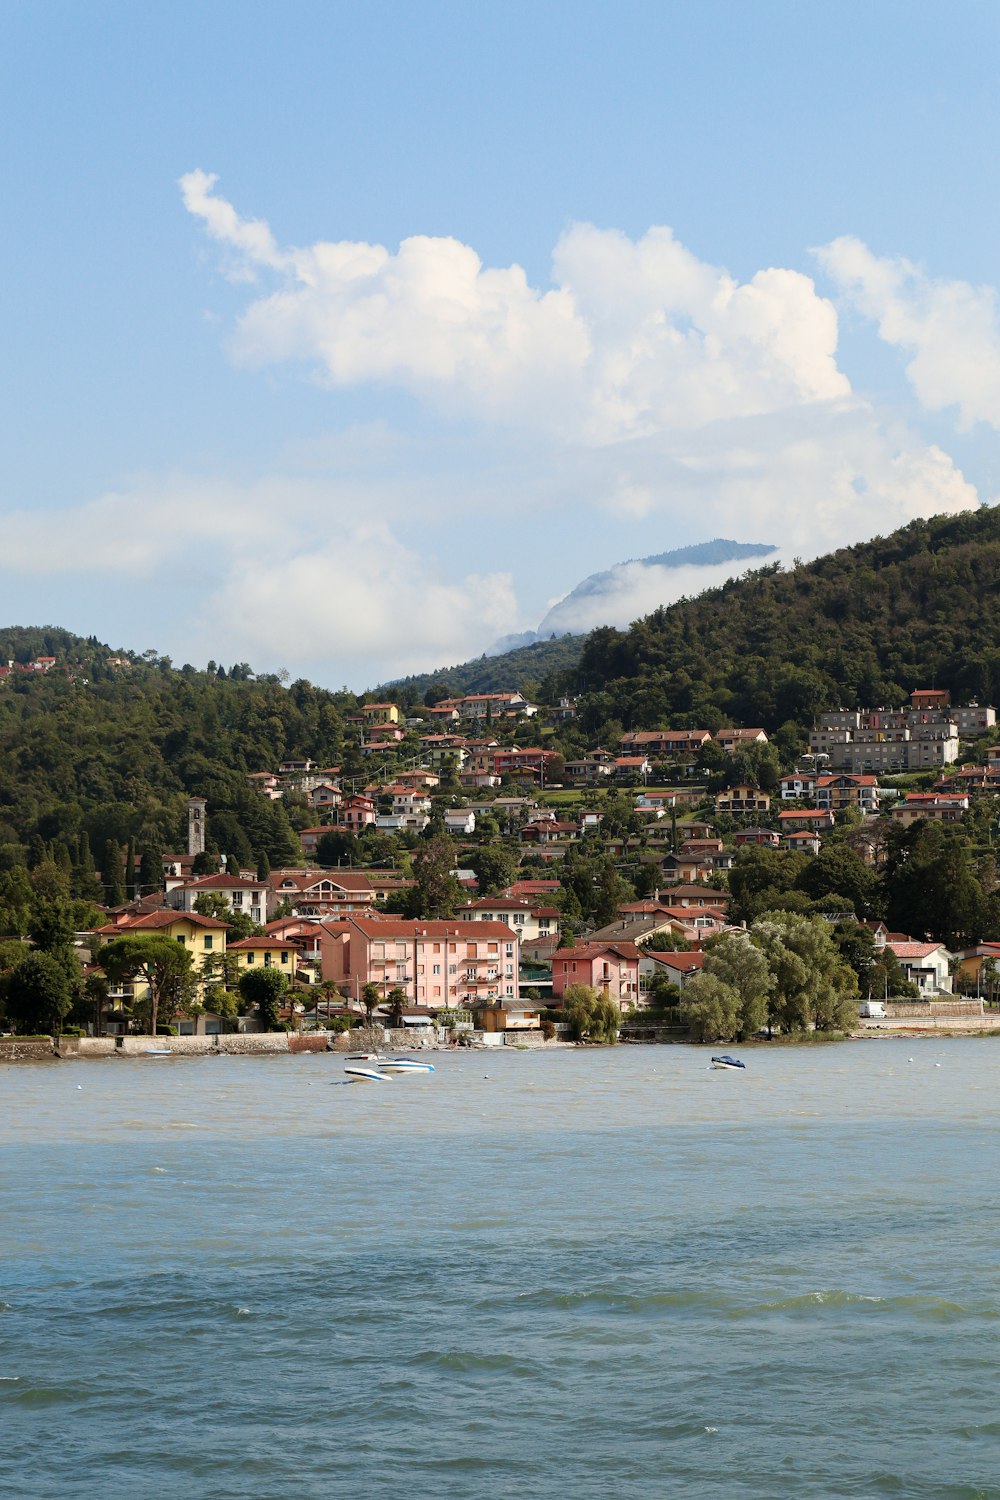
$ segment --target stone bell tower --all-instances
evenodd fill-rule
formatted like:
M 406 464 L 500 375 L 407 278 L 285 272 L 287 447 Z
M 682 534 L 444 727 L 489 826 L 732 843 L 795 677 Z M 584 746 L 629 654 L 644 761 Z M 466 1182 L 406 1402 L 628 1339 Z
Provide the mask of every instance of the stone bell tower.
M 187 804 L 188 810 L 188 854 L 193 856 L 205 852 L 205 820 L 206 798 L 190 797 Z

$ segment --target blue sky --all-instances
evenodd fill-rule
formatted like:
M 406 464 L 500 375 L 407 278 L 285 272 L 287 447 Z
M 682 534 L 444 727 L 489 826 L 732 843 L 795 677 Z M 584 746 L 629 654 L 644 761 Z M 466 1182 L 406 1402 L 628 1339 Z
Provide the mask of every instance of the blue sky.
M 721 535 L 779 544 L 783 556 L 811 556 L 923 515 L 994 499 L 1000 490 L 1000 332 L 997 317 L 997 7 L 986 4 L 498 4 L 129 4 L 6 0 L 0 49 L 3 333 L 0 469 L 0 623 L 52 623 L 201 665 L 211 657 L 353 686 L 475 655 L 501 633 L 531 626 L 584 575 L 618 561 Z M 616 619 L 650 608 L 666 587 L 696 589 L 718 575 L 641 579 L 623 572 Z

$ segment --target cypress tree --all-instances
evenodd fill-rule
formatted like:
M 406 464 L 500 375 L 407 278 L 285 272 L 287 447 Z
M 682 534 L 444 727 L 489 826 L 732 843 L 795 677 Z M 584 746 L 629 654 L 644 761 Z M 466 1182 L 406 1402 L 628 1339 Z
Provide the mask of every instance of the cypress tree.
M 123 859 L 121 847 L 115 840 L 109 839 L 105 842 L 102 863 L 102 877 L 105 903 L 110 906 L 120 906 L 125 904 L 125 892 L 123 880 Z

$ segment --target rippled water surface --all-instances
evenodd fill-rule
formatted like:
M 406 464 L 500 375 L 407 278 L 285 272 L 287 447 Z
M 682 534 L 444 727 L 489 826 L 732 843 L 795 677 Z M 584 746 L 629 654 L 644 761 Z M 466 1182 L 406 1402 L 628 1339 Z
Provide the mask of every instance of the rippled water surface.
M 920 1040 L 750 1051 L 745 1075 L 708 1072 L 706 1051 L 684 1047 L 440 1054 L 435 1075 L 345 1087 L 338 1057 L 126 1059 L 0 1068 L 0 1495 L 24 1497 L 360 1497 L 506 1500 L 510 1497 L 1000 1497 L 1000 1106 L 1000 1042 Z

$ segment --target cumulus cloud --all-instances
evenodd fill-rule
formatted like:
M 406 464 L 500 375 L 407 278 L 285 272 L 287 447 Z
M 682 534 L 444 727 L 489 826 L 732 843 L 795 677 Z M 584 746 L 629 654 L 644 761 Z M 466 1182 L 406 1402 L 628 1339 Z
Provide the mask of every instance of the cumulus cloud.
M 249 660 L 262 671 L 284 666 L 335 685 L 347 680 L 359 689 L 382 678 L 477 654 L 518 620 L 511 576 L 497 569 L 442 564 L 429 552 L 405 544 L 396 533 L 400 509 L 412 508 L 420 483 L 406 490 L 380 476 L 331 480 L 286 473 L 243 484 L 223 478 L 177 474 L 139 477 L 126 486 L 86 502 L 48 514 L 43 545 L 39 545 L 39 513 L 11 511 L 2 517 L 4 544 L 0 558 L 0 579 L 32 578 L 36 593 L 57 582 L 63 601 L 72 598 L 74 582 L 86 586 L 91 619 L 100 606 L 94 598 L 93 581 L 102 576 L 116 580 L 115 598 L 133 589 L 147 622 L 157 620 L 158 647 L 179 658 Z M 116 610 L 113 630 L 131 643 Z M 95 620 L 89 628 L 111 632 Z M 383 519 L 364 519 L 380 509 Z
M 962 425 L 967 429 L 980 420 L 1000 428 L 1000 331 L 996 289 L 988 286 L 976 287 L 962 280 L 934 280 L 905 257 L 876 257 L 860 239 L 845 235 L 814 252 L 823 268 L 837 284 L 843 295 L 864 315 L 877 323 L 880 337 L 891 346 L 912 353 L 905 371 L 921 404 L 931 411 L 957 407 Z
M 811 279 L 794 269 L 763 269 L 745 284 L 694 256 L 663 226 L 637 240 L 586 224 L 571 227 L 555 248 L 551 289 L 532 288 L 522 267 L 485 268 L 475 250 L 450 237 L 412 236 L 395 251 L 362 242 L 318 242 L 308 247 L 281 249 L 264 221 L 243 219 L 215 190 L 216 178 L 199 170 L 180 179 L 184 204 L 230 255 L 229 274 L 273 277 L 274 289 L 250 302 L 239 321 L 232 346 L 238 359 L 254 364 L 304 359 L 337 386 L 379 381 L 400 385 L 448 409 L 598 443 L 850 395 L 849 381 L 836 365 L 837 319 L 832 303 L 819 296 Z
M 516 607 L 510 575 L 450 572 L 399 543 L 384 526 L 360 524 L 334 540 L 277 560 L 258 553 L 244 557 L 212 598 L 202 621 L 212 637 L 235 633 L 253 655 L 300 662 L 307 642 L 313 660 L 326 658 L 331 666 L 347 660 L 362 683 L 423 669 L 462 654 L 476 655 L 516 620 Z

